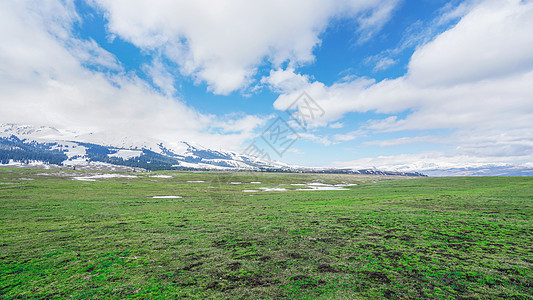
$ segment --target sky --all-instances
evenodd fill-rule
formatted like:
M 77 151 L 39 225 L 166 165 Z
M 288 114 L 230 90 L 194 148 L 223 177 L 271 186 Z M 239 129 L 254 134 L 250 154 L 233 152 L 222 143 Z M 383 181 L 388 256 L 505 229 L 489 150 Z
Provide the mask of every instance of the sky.
M 482 1 L 406 0 L 256 0 L 195 1 L 173 0 L 144 1 L 138 0 L 7 0 L 0 3 L 0 123 L 30 124 L 80 132 L 106 132 L 159 139 L 170 142 L 185 141 L 303 166 L 370 168 L 397 170 L 421 170 L 435 168 L 510 164 L 533 167 L 533 1 L 503 0 Z

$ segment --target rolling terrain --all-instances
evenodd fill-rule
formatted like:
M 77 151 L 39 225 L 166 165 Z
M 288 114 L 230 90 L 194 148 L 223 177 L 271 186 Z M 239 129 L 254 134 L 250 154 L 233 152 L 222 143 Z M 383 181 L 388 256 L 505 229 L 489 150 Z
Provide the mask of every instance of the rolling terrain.
M 404 177 L 334 174 L 306 174 L 203 172 L 178 172 L 174 171 L 115 173 L 63 170 L 0 169 L 0 298 L 73 298 L 77 299 L 168 298 L 219 299 L 250 298 L 298 299 L 431 298 L 531 299 L 533 295 L 533 253 L 531 246 L 533 227 L 533 181 L 530 177 L 408 178 Z

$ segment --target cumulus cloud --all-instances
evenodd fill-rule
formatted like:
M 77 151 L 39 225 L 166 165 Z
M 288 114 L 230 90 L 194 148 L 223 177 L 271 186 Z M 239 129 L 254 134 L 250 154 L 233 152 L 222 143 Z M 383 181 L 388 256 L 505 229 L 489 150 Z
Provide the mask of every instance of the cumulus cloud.
M 373 66 L 373 72 L 377 72 L 385 70 L 399 63 L 400 59 L 400 54 L 410 51 L 414 51 L 418 47 L 427 43 L 454 24 L 484 0 L 465 0 L 463 1 L 450 1 L 437 11 L 438 15 L 436 18 L 427 20 L 418 20 L 411 24 L 405 29 L 399 42 L 396 47 L 384 50 L 377 54 L 368 57 L 363 61 L 368 65 Z
M 169 96 L 173 96 L 177 91 L 175 87 L 174 88 L 175 83 L 175 79 L 173 75 L 169 72 L 165 66 L 161 61 L 161 58 L 157 57 L 149 64 L 145 64 L 143 67 L 147 75 L 151 77 L 153 84 L 159 88 L 165 95 Z
M 472 10 L 452 29 L 440 35 L 430 43 L 426 45 L 414 53 L 409 64 L 409 75 L 415 83 L 427 85 L 447 85 L 484 80 L 495 77 L 501 77 L 517 73 L 530 71 L 533 67 L 533 36 L 531 32 L 533 25 L 533 3 L 516 0 L 509 0 L 505 1 L 488 1 Z
M 146 51 L 160 51 L 170 60 L 177 64 L 182 74 L 193 77 L 199 82 L 207 82 L 208 89 L 217 94 L 227 94 L 247 86 L 260 65 L 266 61 L 276 68 L 286 61 L 296 66 L 314 61 L 313 49 L 320 44 L 319 34 L 326 29 L 330 20 L 337 18 L 350 18 L 356 21 L 359 34 L 362 40 L 367 40 L 387 22 L 397 4 L 398 0 L 336 0 L 330 1 L 308 0 L 285 1 L 281 0 L 257 1 L 235 0 L 218 1 L 202 0 L 197 1 L 173 0 L 152 1 L 134 0 L 93 0 L 104 12 L 109 21 L 108 31 Z
M 296 74 L 293 69 L 289 69 L 282 71 L 278 71 L 273 75 L 277 75 L 282 72 L 286 81 L 281 81 L 265 79 L 262 81 L 269 82 L 272 90 L 280 90 L 283 92 L 276 100 L 273 105 L 276 110 L 287 110 L 304 91 L 307 92 L 318 105 L 323 108 L 325 114 L 320 117 L 309 120 L 309 128 L 325 126 L 329 123 L 338 120 L 346 113 L 350 111 L 364 111 L 372 108 L 366 103 L 355 103 L 355 91 L 361 92 L 375 83 L 375 80 L 367 78 L 356 78 L 346 81 L 336 83 L 331 86 L 327 86 L 319 81 L 311 81 L 309 77 L 300 74 Z M 354 110 L 347 110 L 348 107 Z
M 271 70 L 269 76 L 266 76 L 261 79 L 261 83 L 269 86 L 273 90 L 277 92 L 284 93 L 301 90 L 309 85 L 310 79 L 308 75 L 296 74 L 294 67 L 290 67 L 286 69 L 281 69 Z
M 156 60 L 149 69 L 155 84 L 167 92 L 162 93 L 154 89 L 151 85 L 134 75 L 122 72 L 122 67 L 115 57 L 92 40 L 81 40 L 73 36 L 72 29 L 79 20 L 71 1 L 6 1 L 0 2 L 0 75 L 0 122 L 46 125 L 83 132 L 96 131 L 106 131 L 152 137 L 170 141 L 188 140 L 206 145 L 236 150 L 243 142 L 253 136 L 253 129 L 262 122 L 262 116 L 217 116 L 201 114 L 184 102 L 170 96 L 174 91 L 166 73 Z M 231 133 L 223 134 L 230 129 Z
M 496 1 L 472 2 L 468 9 L 462 8 L 461 13 L 466 13 L 456 25 L 418 48 L 411 57 L 406 74 L 402 77 L 377 82 L 367 78 L 357 78 L 328 86 L 288 69 L 287 80 L 306 79 L 308 83 L 298 90 L 288 89 L 275 101 L 274 108 L 282 110 L 305 89 L 326 112 L 322 119 L 314 120 L 314 126 L 323 126 L 340 119 L 348 112 L 375 112 L 391 115 L 383 119 L 369 121 L 363 129 L 372 133 L 414 130 L 446 129 L 454 131 L 453 135 L 444 137 L 466 157 L 499 155 L 520 158 L 525 149 L 533 153 L 533 146 L 527 142 L 533 140 L 533 83 L 533 2 L 516 0 Z M 391 141 L 387 145 L 420 141 L 420 138 Z M 284 89 L 284 82 L 272 81 L 273 89 Z M 350 140 L 349 136 L 339 136 L 340 140 Z M 467 142 L 473 139 L 478 142 L 474 143 Z M 381 146 L 386 146 L 387 142 L 381 142 Z M 407 116 L 400 117 L 400 112 Z

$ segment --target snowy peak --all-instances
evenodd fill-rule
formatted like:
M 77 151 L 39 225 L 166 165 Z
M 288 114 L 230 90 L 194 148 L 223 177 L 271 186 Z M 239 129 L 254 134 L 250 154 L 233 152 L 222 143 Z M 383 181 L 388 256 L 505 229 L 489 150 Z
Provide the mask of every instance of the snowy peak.
M 61 131 L 55 128 L 46 126 L 19 125 L 14 124 L 0 124 L 0 136 L 7 136 L 14 135 L 21 138 L 46 139 L 58 139 L 62 137 L 70 136 L 71 137 L 75 136 L 75 133 L 67 131 Z
M 148 169 L 149 170 L 175 169 L 214 170 L 251 170 L 258 171 L 263 170 L 280 171 L 361 174 L 415 176 L 423 176 L 415 172 L 385 172 L 371 169 L 351 170 L 300 167 L 289 165 L 279 162 L 260 160 L 254 157 L 227 151 L 211 149 L 185 141 L 167 142 L 151 138 L 138 136 L 126 136 L 119 134 L 107 132 L 98 132 L 81 134 L 69 131 L 63 131 L 50 127 L 43 126 L 39 127 L 27 125 L 4 124 L 0 126 L 0 163 L 4 164 L 14 162 L 32 162 L 36 161 L 53 164 L 59 164 L 79 168 L 95 165 L 99 167 L 106 165 Z
M 89 164 L 93 162 L 98 162 L 136 167 L 148 169 L 170 169 L 174 168 L 189 169 L 247 170 L 281 169 L 286 170 L 291 168 L 287 165 L 280 163 L 263 161 L 250 157 L 220 150 L 214 150 L 198 145 L 183 141 L 169 143 L 156 139 L 138 136 L 125 136 L 120 134 L 105 132 L 100 132 L 80 134 L 68 131 L 61 131 L 52 127 L 8 124 L 1 124 L 0 129 L 0 144 L 12 154 L 4 154 L 4 160 L 34 157 L 49 157 L 44 154 L 54 156 L 54 163 L 61 157 L 65 157 L 62 164 L 71 166 Z M 27 153 L 23 154 L 19 153 L 15 154 L 16 148 L 24 148 L 26 152 L 36 152 L 31 155 Z M 36 146 L 31 150 L 30 145 Z M 14 157 L 5 158 L 10 155 Z

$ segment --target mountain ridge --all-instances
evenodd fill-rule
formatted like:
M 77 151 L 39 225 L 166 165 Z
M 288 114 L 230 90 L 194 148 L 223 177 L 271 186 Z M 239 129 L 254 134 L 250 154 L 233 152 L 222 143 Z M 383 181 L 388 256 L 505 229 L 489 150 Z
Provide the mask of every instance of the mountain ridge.
M 291 165 L 275 161 L 267 161 L 230 151 L 218 150 L 211 149 L 185 141 L 170 143 L 151 138 L 125 136 L 109 133 L 89 133 L 79 134 L 73 131 L 61 130 L 52 127 L 10 124 L 0 124 L 0 162 L 4 164 L 38 161 L 30 158 L 41 157 L 53 157 L 54 164 L 76 168 L 85 168 L 95 163 L 100 168 L 105 164 L 151 170 L 172 169 L 203 170 L 238 171 L 312 172 L 333 173 L 345 173 L 387 175 L 424 176 L 416 172 L 407 172 L 385 171 L 370 169 L 359 170 L 327 168 L 314 168 Z M 60 164 L 56 163 L 63 158 Z

